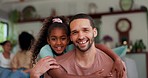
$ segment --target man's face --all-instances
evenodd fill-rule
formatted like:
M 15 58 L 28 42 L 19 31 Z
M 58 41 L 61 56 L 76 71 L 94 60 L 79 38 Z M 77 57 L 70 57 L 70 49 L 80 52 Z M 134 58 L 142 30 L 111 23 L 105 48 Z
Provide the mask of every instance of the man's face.
M 70 24 L 71 36 L 70 37 L 77 49 L 83 52 L 87 51 L 92 45 L 94 42 L 94 37 L 98 36 L 97 35 L 97 31 L 96 28 L 92 28 L 91 24 L 90 26 L 90 21 L 87 19 L 77 19 L 73 20 Z

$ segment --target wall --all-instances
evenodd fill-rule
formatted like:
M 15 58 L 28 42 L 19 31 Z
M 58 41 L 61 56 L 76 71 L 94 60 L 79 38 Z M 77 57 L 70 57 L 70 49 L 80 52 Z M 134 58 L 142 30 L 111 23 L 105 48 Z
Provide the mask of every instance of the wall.
M 38 35 L 40 28 L 41 30 L 42 24 L 41 22 L 32 22 L 30 23 L 26 23 L 16 24 L 15 23 L 14 28 L 16 31 L 14 31 L 14 34 L 17 38 L 18 34 L 19 34 L 23 31 L 25 31 L 30 32 L 28 33 L 35 35 L 33 36 L 37 37 L 37 33 Z
M 52 8 L 53 8 L 57 11 L 57 15 L 71 15 L 82 12 L 88 13 L 89 10 L 88 9 L 89 5 L 88 7 L 89 3 L 94 3 L 96 4 L 98 8 L 97 7 L 97 12 L 107 12 L 109 11 L 109 7 L 113 7 L 115 11 L 116 10 L 120 10 L 119 4 L 119 0 L 90 0 L 92 1 L 86 0 L 62 0 L 58 1 L 60 0 L 56 1 L 58 0 L 53 0 L 47 1 L 49 0 L 45 0 L 43 1 L 39 1 L 35 2 L 25 3 L 16 4 L 11 7 L 11 9 L 17 9 L 21 11 L 22 11 L 22 9 L 28 5 L 32 5 L 37 9 L 37 13 L 40 15 L 42 16 L 40 17 L 45 17 L 49 16 Z M 143 5 L 148 6 L 146 3 L 148 2 L 147 0 L 134 0 L 134 5 L 132 9 L 139 8 Z
M 53 8 L 57 11 L 57 15 L 74 15 L 74 14 L 83 12 L 84 13 L 89 13 L 88 7 L 89 3 L 96 3 L 97 7 L 98 7 L 97 10 L 98 13 L 103 12 L 109 12 L 109 7 L 113 7 L 114 9 L 114 11 L 119 11 L 121 10 L 119 6 L 119 0 L 98 0 L 93 0 L 89 1 L 83 0 L 79 1 L 77 0 L 73 1 L 67 0 L 62 0 L 57 2 L 56 0 L 48 2 L 50 1 L 45 0 L 45 1 L 34 2 L 30 3 L 20 3 L 22 4 L 13 5 L 13 8 L 15 8 L 21 11 L 24 7 L 28 5 L 32 5 L 37 9 L 37 13 L 42 17 L 46 17 L 50 15 L 51 9 Z M 107 34 L 113 37 L 114 39 L 114 43 L 113 45 L 118 42 L 118 35 L 115 29 L 115 22 L 121 17 L 126 17 L 130 20 L 131 20 L 133 28 L 132 29 L 130 33 L 130 38 L 133 42 L 133 43 L 138 39 L 143 39 L 143 40 L 147 47 L 148 47 L 148 41 L 147 22 L 146 15 L 144 14 L 139 13 L 137 14 L 127 14 L 119 15 L 107 16 L 103 16 L 101 20 L 103 21 L 101 28 L 102 29 L 101 34 L 101 39 L 104 35 L 108 35 Z M 132 9 L 138 9 L 143 5 L 147 6 L 146 4 L 147 0 L 134 0 L 134 5 Z M 36 28 L 38 30 L 32 30 L 35 32 L 40 29 L 38 29 L 37 28 L 36 25 L 32 24 L 31 23 L 32 27 Z M 18 23 L 17 27 L 21 27 L 23 26 L 18 26 L 20 25 Z M 16 29 L 15 28 L 16 32 L 21 31 Z M 24 29 L 28 29 L 26 25 Z M 139 32 L 139 29 L 143 30 Z
M 0 10 L 0 18 L 7 19 L 8 21 L 8 13 L 4 11 Z
M 137 78 L 147 78 L 147 55 L 144 53 L 139 53 L 137 54 L 127 54 L 126 57 L 132 59 L 136 62 L 136 66 L 138 71 L 138 75 L 139 77 Z M 129 68 L 130 70 L 130 67 L 126 67 Z M 131 73 L 133 73 L 132 70 Z M 131 67 L 132 69 L 132 66 Z
M 47 1 L 49 0 L 45 0 L 43 1 L 31 2 L 27 3 L 27 2 L 16 4 L 4 4 L 4 7 L 9 6 L 5 9 L 4 10 L 8 12 L 9 11 L 13 9 L 18 9 L 16 10 L 22 11 L 22 9 L 28 5 L 32 5 L 36 8 L 37 12 L 40 16 L 41 17 L 46 17 L 50 15 L 51 13 L 51 9 L 53 8 L 57 11 L 57 15 L 74 15 L 74 14 L 83 12 L 84 13 L 89 13 L 89 11 L 88 7 L 89 3 L 96 3 L 97 7 L 98 7 L 97 10 L 98 13 L 103 12 L 109 12 L 109 7 L 113 7 L 115 12 L 121 10 L 119 6 L 119 0 L 90 0 L 92 1 L 86 0 L 72 0 L 74 1 L 68 0 L 53 0 Z M 115 30 L 114 25 L 118 18 L 123 17 L 127 17 L 131 20 L 133 24 L 133 28 L 130 33 L 131 39 L 131 40 L 136 41 L 134 40 L 142 38 L 147 46 L 148 47 L 147 27 L 147 25 L 146 16 L 143 14 L 131 14 L 133 15 L 128 14 L 130 15 L 110 16 L 104 16 L 101 20 L 103 21 L 102 28 L 101 37 L 102 37 L 107 34 L 111 35 L 114 38 L 115 44 L 118 40 L 118 35 Z M 143 5 L 148 7 L 148 5 L 145 3 L 148 3 L 148 0 L 134 0 L 134 5 L 132 9 L 136 9 L 139 8 Z M 30 31 L 29 26 L 21 26 L 25 24 L 18 24 L 13 27 L 16 28 L 14 33 L 17 35 L 18 33 L 16 32 L 20 32 L 22 28 L 24 31 L 25 30 Z M 38 29 L 39 31 L 39 27 L 37 27 L 35 23 L 27 23 L 29 25 L 37 30 L 30 30 L 36 33 Z M 139 33 L 136 32 L 139 32 L 139 29 L 144 30 Z M 116 20 L 111 20 L 114 19 Z M 112 27 L 107 27 L 110 26 Z M 2 14 L 1 16 L 3 16 Z M 25 27 L 23 28 L 21 27 Z
M 20 11 L 22 11 L 23 8 L 28 5 L 33 5 L 36 9 L 38 14 L 42 17 L 46 17 L 50 15 L 51 11 L 52 7 L 53 8 L 57 11 L 57 15 L 74 15 L 74 14 L 83 12 L 85 13 L 89 13 L 88 7 L 89 3 L 93 2 L 94 4 L 95 2 L 98 7 L 97 10 L 98 13 L 103 12 L 109 12 L 109 7 L 113 7 L 115 12 L 116 11 L 122 10 L 119 7 L 119 0 L 72 0 L 50 0 L 52 1 L 45 0 L 41 1 L 28 3 L 24 3 L 16 4 L 11 6 L 9 5 L 8 9 L 4 9 L 7 11 L 9 11 L 13 9 L 17 9 Z M 136 41 L 136 39 L 140 39 L 142 38 L 148 49 L 148 37 L 147 24 L 146 15 L 142 13 L 137 13 L 139 14 L 127 14 L 119 15 L 107 16 L 103 16 L 101 20 L 103 21 L 101 28 L 102 29 L 101 34 L 101 39 L 104 35 L 108 34 L 114 38 L 114 45 L 118 40 L 118 34 L 115 29 L 115 22 L 121 17 L 126 17 L 130 20 L 131 20 L 133 28 L 130 33 L 130 39 L 134 41 Z M 34 35 L 35 37 L 39 31 L 41 26 L 41 22 L 33 22 L 31 23 L 19 23 L 14 25 L 14 33 L 17 37 L 19 33 L 23 31 L 28 31 Z M 131 9 L 137 9 L 141 7 L 143 5 L 147 7 L 148 7 L 147 2 L 148 4 L 148 0 L 134 0 L 134 7 Z M 140 76 L 140 78 L 146 78 L 141 76 Z M 139 61 L 138 63 L 140 64 Z M 142 67 L 141 69 L 143 69 Z
M 114 46 L 119 40 L 118 41 L 119 37 L 118 39 L 118 33 L 115 28 L 115 25 L 118 19 L 121 18 L 126 18 L 130 20 L 132 24 L 132 28 L 130 32 L 129 33 L 130 37 L 130 41 L 131 39 L 133 43 L 137 40 L 142 39 L 147 47 L 148 47 L 148 33 L 147 22 L 146 13 L 132 13 L 130 14 L 123 14 L 117 15 L 103 16 L 102 19 L 101 33 L 100 31 L 101 35 L 101 39 L 102 38 L 104 37 L 102 36 L 109 35 L 113 38 L 114 42 Z

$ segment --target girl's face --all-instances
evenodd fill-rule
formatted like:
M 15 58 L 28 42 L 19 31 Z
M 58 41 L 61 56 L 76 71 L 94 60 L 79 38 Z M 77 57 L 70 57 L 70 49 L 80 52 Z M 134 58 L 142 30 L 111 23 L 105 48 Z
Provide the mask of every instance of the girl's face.
M 68 38 L 66 33 L 63 29 L 59 28 L 53 28 L 55 29 L 51 30 L 51 32 L 47 39 L 48 44 L 50 44 L 51 48 L 58 54 L 59 54 L 63 53 L 66 48 L 66 47 L 69 42 L 69 38 Z
M 4 52 L 8 52 L 8 53 L 12 50 L 12 46 L 10 42 L 8 42 L 3 45 Z

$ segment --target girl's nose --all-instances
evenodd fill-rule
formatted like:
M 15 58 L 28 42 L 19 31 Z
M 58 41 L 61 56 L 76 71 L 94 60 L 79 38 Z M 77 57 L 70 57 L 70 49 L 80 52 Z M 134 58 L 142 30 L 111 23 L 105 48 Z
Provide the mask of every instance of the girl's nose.
M 61 44 L 61 40 L 59 38 L 57 41 L 57 44 Z

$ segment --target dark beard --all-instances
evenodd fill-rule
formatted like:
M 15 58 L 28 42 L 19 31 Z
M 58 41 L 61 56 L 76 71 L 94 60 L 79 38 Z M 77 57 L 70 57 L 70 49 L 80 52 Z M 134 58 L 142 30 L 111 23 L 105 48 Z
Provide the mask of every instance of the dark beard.
M 78 46 L 74 44 L 77 49 L 82 52 L 85 52 L 89 50 L 94 42 L 94 37 L 92 37 L 91 42 L 92 43 L 89 43 L 87 48 L 84 50 L 79 47 Z

